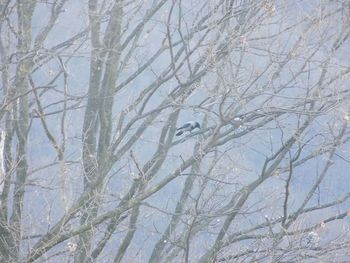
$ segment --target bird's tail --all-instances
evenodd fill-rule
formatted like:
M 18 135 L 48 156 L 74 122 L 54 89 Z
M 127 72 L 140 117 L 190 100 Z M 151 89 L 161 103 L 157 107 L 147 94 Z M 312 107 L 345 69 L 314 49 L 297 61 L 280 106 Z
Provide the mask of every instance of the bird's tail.
M 175 134 L 177 135 L 175 136 L 179 136 L 183 134 L 183 131 L 181 130 Z

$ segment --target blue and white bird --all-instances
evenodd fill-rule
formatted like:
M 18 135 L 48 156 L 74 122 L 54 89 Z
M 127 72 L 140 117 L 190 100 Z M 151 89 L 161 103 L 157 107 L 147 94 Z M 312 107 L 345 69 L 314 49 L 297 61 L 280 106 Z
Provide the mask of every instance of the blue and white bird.
M 194 121 L 190 121 L 188 122 L 187 122 L 180 127 L 178 128 L 177 129 L 178 133 L 177 131 L 176 136 L 180 136 L 181 135 L 185 132 L 187 131 L 191 132 L 195 129 L 197 128 L 200 129 L 200 124 L 198 122 Z

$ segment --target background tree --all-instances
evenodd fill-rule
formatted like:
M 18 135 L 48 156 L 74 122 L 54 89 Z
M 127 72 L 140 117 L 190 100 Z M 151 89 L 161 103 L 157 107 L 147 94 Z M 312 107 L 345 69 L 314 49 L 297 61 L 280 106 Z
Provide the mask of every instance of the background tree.
M 277 1 L 223 0 L 193 1 L 171 0 L 136 1 L 109 0 L 69 1 L 9 1 L 0 1 L 1 104 L 0 251 L 2 261 L 8 262 L 286 262 L 345 261 L 349 259 L 349 182 L 346 169 L 349 165 L 349 62 L 347 58 L 350 32 L 349 20 L 350 4 L 346 1 Z M 191 119 L 199 121 L 202 129 L 180 137 L 175 137 L 176 127 Z

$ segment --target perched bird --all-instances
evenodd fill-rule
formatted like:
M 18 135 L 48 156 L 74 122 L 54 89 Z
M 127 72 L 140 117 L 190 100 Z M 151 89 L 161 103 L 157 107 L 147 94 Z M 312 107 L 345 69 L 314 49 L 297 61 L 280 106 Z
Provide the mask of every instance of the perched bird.
M 197 128 L 200 129 L 200 124 L 198 122 L 192 121 L 188 121 L 190 122 L 186 122 L 185 124 L 178 128 L 177 129 L 178 133 L 177 131 L 176 136 L 180 136 L 181 135 L 185 132 L 187 131 L 191 132 L 195 129 Z
M 306 247 L 316 247 L 318 246 L 320 242 L 320 238 L 318 234 L 318 233 L 311 231 L 313 232 L 309 232 L 306 236 L 305 240 L 304 241 Z

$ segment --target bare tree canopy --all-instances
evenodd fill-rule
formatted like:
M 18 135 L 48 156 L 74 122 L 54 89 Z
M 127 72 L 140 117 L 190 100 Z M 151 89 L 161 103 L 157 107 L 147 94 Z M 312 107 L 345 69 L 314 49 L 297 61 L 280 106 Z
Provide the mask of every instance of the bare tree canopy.
M 350 165 L 350 59 L 350 1 L 344 0 L 304 1 L 246 0 L 84 0 L 0 0 L 0 93 L 0 262 L 153 262 L 350 262 L 350 182 L 348 173 Z

